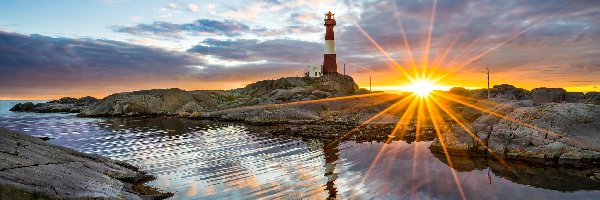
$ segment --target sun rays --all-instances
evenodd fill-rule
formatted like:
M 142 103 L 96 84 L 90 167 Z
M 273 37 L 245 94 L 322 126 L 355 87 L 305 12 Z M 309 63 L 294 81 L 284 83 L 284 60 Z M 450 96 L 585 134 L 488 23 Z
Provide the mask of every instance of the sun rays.
M 458 192 L 463 199 L 467 198 L 463 190 L 457 173 L 453 168 L 452 156 L 446 144 L 448 137 L 445 133 L 452 126 L 462 130 L 476 142 L 476 147 L 488 152 L 493 158 L 498 160 L 504 165 L 508 166 L 501 156 L 495 155 L 488 148 L 488 143 L 480 138 L 470 129 L 466 120 L 462 118 L 453 105 L 460 105 L 475 109 L 494 117 L 552 135 L 560 138 L 560 134 L 522 122 L 484 107 L 475 104 L 478 99 L 456 95 L 447 92 L 435 91 L 441 89 L 438 82 L 489 54 L 530 30 L 536 25 L 548 19 L 548 17 L 537 20 L 521 30 L 497 43 L 490 48 L 484 49 L 469 48 L 480 46 L 481 38 L 473 39 L 466 51 L 454 56 L 450 62 L 445 62 L 456 43 L 463 34 L 463 28 L 447 47 L 442 47 L 443 52 L 430 60 L 430 50 L 433 39 L 432 34 L 435 28 L 435 21 L 437 0 L 433 0 L 423 49 L 418 62 L 415 58 L 416 53 L 412 50 L 400 17 L 394 5 L 395 17 L 400 30 L 399 40 L 402 44 L 407 55 L 406 63 L 400 64 L 364 29 L 356 21 L 352 21 L 357 28 L 374 47 L 389 61 L 391 66 L 402 75 L 399 79 L 409 82 L 404 86 L 399 86 L 412 94 L 395 103 L 363 122 L 355 128 L 339 137 L 335 142 L 339 141 L 380 117 L 385 113 L 394 115 L 398 117 L 395 127 L 388 139 L 382 146 L 362 179 L 361 183 L 365 183 L 377 163 L 386 159 L 382 157 L 388 144 L 392 138 L 400 134 L 405 134 L 409 123 L 414 122 L 416 128 L 415 133 L 416 142 L 423 135 L 423 124 L 429 123 L 433 125 L 434 131 L 446 160 L 452 171 L 452 177 Z M 416 162 L 418 142 L 416 143 L 413 155 L 413 181 L 418 167 Z M 440 68 L 444 63 L 447 71 L 440 73 Z M 411 194 L 417 193 L 416 188 L 412 187 Z M 489 102 L 488 106 L 494 106 L 495 102 Z M 410 69 L 403 67 L 408 65 Z

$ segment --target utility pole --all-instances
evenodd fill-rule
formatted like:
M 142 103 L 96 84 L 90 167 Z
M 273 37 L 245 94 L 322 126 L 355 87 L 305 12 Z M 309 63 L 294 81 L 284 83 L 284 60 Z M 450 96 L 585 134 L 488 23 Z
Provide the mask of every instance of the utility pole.
M 487 72 L 487 98 L 489 99 L 491 98 L 490 91 L 490 77 L 489 68 L 486 68 Z
M 346 75 L 346 73 L 345 62 L 343 65 L 343 74 Z
M 369 84 L 370 88 L 369 86 L 370 89 L 369 89 L 372 93 L 372 85 L 371 76 L 369 79 Z

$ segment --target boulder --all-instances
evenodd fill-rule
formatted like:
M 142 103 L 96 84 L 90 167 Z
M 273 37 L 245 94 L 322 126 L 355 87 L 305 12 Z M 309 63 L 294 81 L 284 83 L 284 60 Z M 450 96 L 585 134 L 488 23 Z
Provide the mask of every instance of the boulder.
M 64 98 L 60 98 L 58 101 L 58 103 L 63 104 L 71 104 L 79 102 L 78 99 L 70 97 L 62 97 Z
M 359 87 L 354 81 L 352 77 L 346 75 L 336 74 L 329 74 L 313 79 L 316 83 L 316 89 L 323 91 L 342 94 L 354 94 L 359 91 Z
M 17 112 L 25 112 L 34 110 L 36 106 L 31 102 L 26 102 L 24 103 L 18 103 L 11 108 L 10 111 Z
M 472 96 L 471 91 L 462 87 L 452 87 L 448 92 L 452 94 L 453 94 L 466 97 L 470 97 Z
M 275 80 L 265 80 L 250 84 L 243 88 L 239 90 L 242 94 L 254 96 L 262 96 L 269 93 L 274 90 L 279 89 L 287 89 L 306 86 L 308 85 L 306 78 L 292 77 L 286 77 Z
M 311 94 L 318 98 L 324 98 L 328 96 L 328 94 L 322 91 L 318 90 L 315 90 L 311 92 Z
M 585 98 L 585 96 L 583 92 L 567 92 L 565 97 L 565 101 L 571 103 L 577 103 L 582 102 Z
M 94 103 L 99 101 L 100 100 L 94 97 L 88 96 L 84 96 L 86 97 L 82 97 L 78 99 L 77 98 L 77 102 L 82 103 Z
M 552 103 L 550 102 L 558 103 L 565 102 L 567 93 L 565 89 L 559 88 L 547 88 L 541 87 L 543 88 L 536 88 L 531 91 L 533 101 L 537 104 L 544 103 Z
M 526 90 L 521 88 L 517 88 L 514 86 L 507 84 L 503 84 L 499 85 L 494 85 L 490 90 L 490 97 L 493 98 L 512 100 L 531 100 L 531 96 L 530 92 Z M 477 89 L 471 91 L 473 97 L 477 99 L 486 99 L 488 96 L 488 89 Z
M 82 116 L 117 116 L 160 115 L 175 115 L 187 104 L 193 102 L 197 103 L 193 95 L 189 92 L 175 88 L 170 89 L 164 89 L 146 90 L 131 92 L 114 94 L 105 98 L 95 106 L 92 108 L 82 111 Z
M 585 95 L 585 100 L 583 100 L 587 103 L 598 104 L 600 104 L 600 92 L 587 92 Z
M 491 94 L 492 98 L 499 98 L 513 100 L 530 100 L 531 96 L 530 92 L 526 90 L 521 88 L 517 88 L 514 86 L 507 84 L 502 84 L 500 85 L 495 85 L 491 90 Z

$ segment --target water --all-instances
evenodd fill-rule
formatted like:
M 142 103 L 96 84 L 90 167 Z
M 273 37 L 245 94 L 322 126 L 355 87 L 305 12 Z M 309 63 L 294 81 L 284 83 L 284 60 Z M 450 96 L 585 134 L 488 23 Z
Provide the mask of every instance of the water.
M 50 142 L 86 152 L 93 153 L 128 162 L 140 167 L 159 178 L 150 184 L 175 193 L 174 199 L 254 199 L 258 198 L 273 199 L 324 199 L 330 197 L 345 199 L 461 199 L 461 194 L 443 155 L 430 153 L 429 142 L 414 142 L 394 141 L 386 145 L 377 162 L 373 162 L 384 145 L 380 142 L 361 143 L 354 141 L 348 141 L 327 147 L 321 140 L 269 136 L 260 132 L 262 128 L 236 123 L 223 123 L 177 119 L 78 118 L 73 114 L 53 114 L 13 113 L 7 111 L 17 101 L 0 101 L 0 126 L 38 136 L 54 137 Z M 458 180 L 466 198 L 471 199 L 597 199 L 600 195 L 600 183 L 578 176 L 578 171 L 536 167 L 510 163 L 505 164 L 492 160 L 452 157 Z

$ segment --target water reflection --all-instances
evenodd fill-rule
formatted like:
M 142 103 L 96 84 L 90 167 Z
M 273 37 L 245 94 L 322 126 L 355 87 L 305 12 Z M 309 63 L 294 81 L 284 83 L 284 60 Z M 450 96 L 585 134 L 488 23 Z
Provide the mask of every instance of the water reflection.
M 504 162 L 494 159 L 490 159 L 481 157 L 465 156 L 454 156 L 452 158 L 454 169 L 460 172 L 470 172 L 475 170 L 480 171 L 486 170 L 492 173 L 496 176 L 510 181 L 516 183 L 527 185 L 534 187 L 567 192 L 573 192 L 581 190 L 596 190 L 600 189 L 600 181 L 591 180 L 584 171 L 572 169 L 565 169 L 553 167 L 539 166 L 516 161 Z M 444 154 L 432 152 L 433 155 L 442 162 L 447 164 Z
M 328 141 L 307 138 L 303 139 L 265 134 L 264 127 L 255 127 L 242 124 L 178 119 L 118 118 L 93 119 L 76 117 L 72 115 L 37 114 L 33 115 L 0 115 L 0 126 L 6 126 L 35 135 L 45 135 L 55 138 L 51 142 L 87 152 L 95 153 L 126 161 L 139 166 L 158 177 L 152 184 L 176 194 L 175 199 L 328 199 L 460 199 L 449 168 L 441 155 L 429 152 L 429 142 L 408 142 L 398 139 L 386 144 L 380 139 L 365 138 L 328 145 Z M 453 157 L 454 166 L 468 199 L 593 199 L 600 195 L 600 184 L 580 176 L 578 171 L 554 168 L 535 167 L 512 163 L 507 167 L 496 161 L 477 158 L 465 158 Z M 387 145 L 379 162 L 373 164 L 374 159 L 382 149 L 383 145 Z M 365 178 L 366 171 L 371 168 L 373 172 Z

